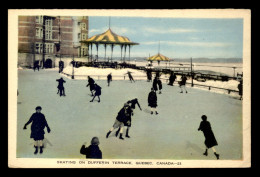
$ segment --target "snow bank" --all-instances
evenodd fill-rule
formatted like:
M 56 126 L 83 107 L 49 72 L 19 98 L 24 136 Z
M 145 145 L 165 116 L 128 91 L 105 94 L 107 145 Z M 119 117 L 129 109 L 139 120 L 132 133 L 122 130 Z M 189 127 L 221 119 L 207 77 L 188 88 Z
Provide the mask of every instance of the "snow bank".
M 102 80 L 106 80 L 107 78 L 107 76 L 110 72 L 112 75 L 112 79 L 115 80 L 121 80 L 128 79 L 128 75 L 126 73 L 129 71 L 135 80 L 146 80 L 146 73 L 142 71 L 132 69 L 128 68 L 129 69 L 121 69 L 103 68 L 84 67 L 80 67 L 78 68 L 74 68 L 74 79 L 78 80 L 87 79 L 87 76 L 91 76 L 94 79 Z M 66 74 L 72 75 L 73 68 L 71 67 L 73 66 L 68 66 L 62 71 Z M 64 75 L 69 78 L 72 76 L 70 76 Z

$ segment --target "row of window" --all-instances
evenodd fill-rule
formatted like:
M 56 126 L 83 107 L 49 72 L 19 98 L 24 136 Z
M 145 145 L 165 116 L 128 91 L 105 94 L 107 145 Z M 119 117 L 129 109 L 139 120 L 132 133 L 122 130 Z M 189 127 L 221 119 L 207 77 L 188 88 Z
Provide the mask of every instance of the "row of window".
M 36 27 L 36 37 L 41 38 L 43 37 L 43 31 L 42 27 Z M 53 39 L 52 34 L 52 30 L 45 30 L 45 39 L 49 40 Z
M 87 34 L 83 33 L 82 32 L 82 36 L 81 33 L 78 33 L 78 39 L 81 40 L 86 40 L 87 38 Z M 81 37 L 82 37 L 82 38 L 81 39 Z
M 38 53 L 44 53 L 42 52 L 47 53 L 51 53 L 49 54 L 53 53 L 54 45 L 53 43 L 45 43 L 44 47 L 43 49 L 43 44 L 41 43 L 36 43 L 35 46 L 35 52 Z

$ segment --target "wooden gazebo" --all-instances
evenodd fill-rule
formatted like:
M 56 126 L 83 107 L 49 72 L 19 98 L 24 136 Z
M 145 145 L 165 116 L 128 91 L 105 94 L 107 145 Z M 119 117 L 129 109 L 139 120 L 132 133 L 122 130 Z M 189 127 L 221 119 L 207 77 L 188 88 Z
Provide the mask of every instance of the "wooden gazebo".
M 129 61 L 130 59 L 130 50 L 131 46 L 135 45 L 139 45 L 139 43 L 133 42 L 129 40 L 129 38 L 115 34 L 110 28 L 108 30 L 101 34 L 95 35 L 83 41 L 80 41 L 87 44 L 91 51 L 91 61 L 93 61 L 92 54 L 92 46 L 94 45 L 96 46 L 97 56 L 97 60 L 98 58 L 98 50 L 100 45 L 104 45 L 105 51 L 105 55 L 104 57 L 106 61 L 106 49 L 108 45 L 111 47 L 111 62 L 112 60 L 113 54 L 113 50 L 116 45 L 119 45 L 121 49 L 121 62 L 124 61 L 125 63 L 126 52 L 127 46 L 129 49 Z M 124 48 L 124 57 L 122 56 L 122 52 Z

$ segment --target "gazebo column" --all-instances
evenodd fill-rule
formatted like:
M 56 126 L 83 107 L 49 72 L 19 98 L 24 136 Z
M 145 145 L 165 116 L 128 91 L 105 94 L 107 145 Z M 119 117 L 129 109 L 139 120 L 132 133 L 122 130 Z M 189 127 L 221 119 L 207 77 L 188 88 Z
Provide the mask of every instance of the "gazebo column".
M 98 60 L 98 43 L 96 43 L 97 56 L 97 62 Z
M 105 51 L 105 55 L 104 59 L 106 60 L 106 44 L 104 44 Z
M 125 63 L 126 51 L 127 45 L 124 45 L 124 61 Z
M 93 61 L 92 48 L 92 43 L 90 43 L 91 51 L 91 63 Z
M 111 44 L 111 63 L 112 61 L 113 52 L 114 44 Z
M 121 64 L 122 62 L 122 53 L 123 45 L 120 45 L 121 49 Z
M 131 45 L 129 43 L 129 64 L 130 62 L 130 51 Z

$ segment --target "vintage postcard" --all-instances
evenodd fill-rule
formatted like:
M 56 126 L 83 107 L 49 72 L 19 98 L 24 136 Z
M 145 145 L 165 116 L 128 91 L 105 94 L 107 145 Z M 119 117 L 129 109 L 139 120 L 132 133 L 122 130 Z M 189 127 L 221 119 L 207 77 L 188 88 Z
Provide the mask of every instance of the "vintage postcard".
M 77 10 L 41 9 L 9 9 L 8 17 L 8 163 L 10 168 L 208 168 L 233 167 L 242 168 L 251 167 L 251 59 L 251 11 L 246 9 L 137 10 L 95 10 L 83 9 Z

